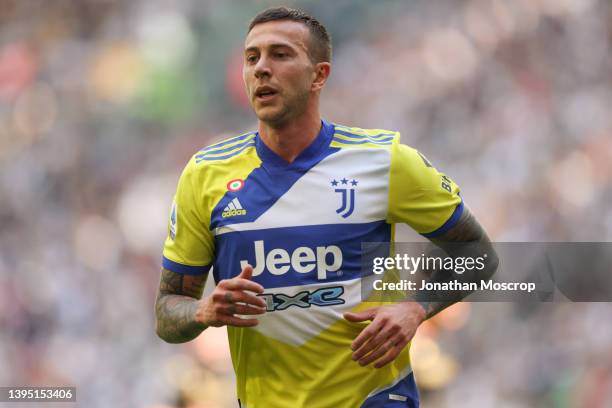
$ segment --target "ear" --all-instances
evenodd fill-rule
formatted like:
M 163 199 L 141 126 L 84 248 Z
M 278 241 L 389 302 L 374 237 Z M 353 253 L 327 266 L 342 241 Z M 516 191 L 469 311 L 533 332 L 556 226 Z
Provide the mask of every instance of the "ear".
M 320 62 L 315 65 L 313 74 L 314 78 L 311 89 L 314 91 L 320 91 L 324 86 L 331 73 L 331 64 L 328 62 Z

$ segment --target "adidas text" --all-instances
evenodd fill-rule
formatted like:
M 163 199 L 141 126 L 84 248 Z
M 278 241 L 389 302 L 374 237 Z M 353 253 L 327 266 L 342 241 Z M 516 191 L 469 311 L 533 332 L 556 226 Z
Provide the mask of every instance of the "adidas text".
M 247 211 L 243 208 L 240 202 L 237 197 L 233 199 L 229 202 L 229 203 L 224 209 L 222 213 L 222 217 L 225 218 L 229 217 L 242 215 L 246 215 Z
M 245 215 L 246 214 L 246 210 L 242 209 L 238 210 L 234 209 L 236 210 L 231 210 L 222 212 L 222 217 L 224 218 L 241 215 Z

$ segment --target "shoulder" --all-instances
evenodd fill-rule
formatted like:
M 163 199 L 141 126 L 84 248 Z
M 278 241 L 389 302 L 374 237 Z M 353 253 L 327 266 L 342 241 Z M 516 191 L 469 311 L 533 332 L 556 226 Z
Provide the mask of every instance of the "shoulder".
M 250 168 L 257 165 L 259 161 L 258 157 L 255 151 L 256 137 L 256 131 L 241 134 L 233 137 L 227 138 L 203 148 L 194 154 L 190 159 L 184 171 L 191 173 L 195 178 L 208 177 L 213 177 L 218 173 L 225 173 L 232 169 L 236 169 L 245 166 Z
M 228 138 L 221 141 L 205 147 L 196 153 L 192 158 L 195 165 L 205 162 L 222 162 L 248 153 L 248 151 L 255 147 L 255 140 L 256 132 L 252 131 Z
M 378 128 L 374 129 L 370 129 L 355 127 L 351 127 L 339 124 L 334 124 L 334 134 L 331 142 L 332 147 L 345 148 L 376 149 L 383 149 L 390 150 L 393 146 L 398 144 L 400 140 L 400 132 Z
M 251 169 L 258 166 L 260 162 L 255 151 L 255 138 L 256 132 L 249 132 L 233 137 L 227 138 L 203 148 L 191 156 L 183 171 L 181 178 L 185 182 L 189 182 L 193 187 L 204 188 L 209 188 L 211 183 L 216 185 L 220 182 L 227 182 L 227 178 L 233 173 L 242 172 L 243 168 Z

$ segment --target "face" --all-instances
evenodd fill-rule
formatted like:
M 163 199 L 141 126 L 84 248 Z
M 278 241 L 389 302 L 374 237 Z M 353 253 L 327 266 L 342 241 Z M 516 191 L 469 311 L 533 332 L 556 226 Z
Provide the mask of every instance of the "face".
M 317 81 L 317 65 L 310 60 L 308 50 L 310 35 L 308 28 L 303 24 L 293 21 L 273 21 L 256 25 L 246 37 L 245 44 L 243 73 L 247 94 L 256 114 L 260 121 L 273 125 L 281 125 L 303 113 L 307 108 L 314 93 L 318 90 Z

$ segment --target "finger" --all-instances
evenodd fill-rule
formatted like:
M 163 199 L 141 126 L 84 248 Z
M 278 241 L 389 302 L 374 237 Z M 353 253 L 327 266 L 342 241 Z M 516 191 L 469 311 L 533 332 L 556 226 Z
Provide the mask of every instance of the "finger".
M 219 309 L 219 313 L 222 313 L 228 315 L 233 315 L 237 314 L 242 315 L 259 315 L 263 314 L 267 311 L 262 308 L 253 307 L 248 305 L 242 304 L 229 304 L 224 306 Z
M 371 344 L 371 350 L 376 348 L 389 339 L 396 336 L 399 332 L 399 329 L 394 325 L 387 322 L 382 322 L 381 328 L 371 339 L 367 344 Z
M 237 291 L 230 291 L 220 289 L 222 290 L 216 290 L 212 295 L 212 301 L 216 304 L 224 305 L 225 304 L 244 303 L 250 305 L 254 307 L 266 309 L 266 303 L 264 299 L 247 292 Z
M 237 291 L 218 291 L 213 294 L 213 301 L 218 304 L 229 304 L 242 303 L 250 305 L 254 307 L 265 309 L 266 307 L 266 302 L 260 297 L 254 295 L 247 292 Z
M 362 358 L 358 360 L 360 365 L 365 366 L 373 362 L 382 357 L 389 351 L 394 347 L 393 343 L 388 340 L 382 344 L 377 348 L 369 354 Z
M 257 293 L 263 293 L 264 289 L 261 285 L 255 282 L 245 279 L 238 277 L 227 280 L 224 285 L 226 289 L 231 290 L 246 290 L 251 291 Z
M 375 308 L 370 308 L 360 312 L 354 313 L 356 312 L 347 312 L 342 315 L 347 320 L 353 322 L 361 322 L 369 320 L 373 320 L 376 314 L 378 307 L 373 307 Z
M 389 338 L 395 334 L 388 328 L 382 327 L 381 330 L 374 334 L 372 336 L 369 341 L 364 344 L 353 353 L 353 360 L 359 360 L 373 350 L 377 349 L 379 347 L 385 342 L 389 340 Z
M 364 329 L 362 331 L 352 343 L 350 348 L 355 351 L 362 347 L 368 340 L 379 332 L 383 322 L 375 320 L 371 323 Z
M 239 317 L 235 316 L 225 315 L 221 315 L 219 320 L 226 325 L 230 326 L 243 327 L 252 327 L 258 324 L 258 319 L 243 319 Z
M 260 297 L 254 295 L 250 293 L 241 291 L 231 291 L 232 297 L 232 302 L 237 303 L 243 303 L 257 307 L 266 308 L 266 304 L 265 300 Z
M 376 348 L 372 341 L 372 339 L 368 341 L 352 353 L 352 359 L 356 361 L 357 361 L 361 359 L 366 355 Z
M 398 333 L 391 337 L 390 342 L 393 346 L 389 352 L 379 360 L 375 362 L 374 367 L 379 369 L 395 359 L 401 352 L 408 343 L 410 339 Z
M 249 280 L 252 278 L 253 268 L 250 264 L 247 264 L 242 270 L 240 274 L 237 276 L 240 278 Z
M 376 368 L 381 368 L 393 361 L 400 353 L 403 349 L 405 345 L 406 344 L 403 345 L 396 345 L 383 357 L 374 364 L 375 369 Z

